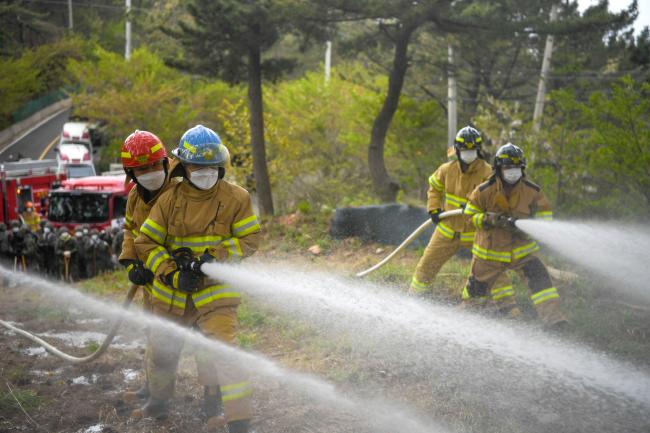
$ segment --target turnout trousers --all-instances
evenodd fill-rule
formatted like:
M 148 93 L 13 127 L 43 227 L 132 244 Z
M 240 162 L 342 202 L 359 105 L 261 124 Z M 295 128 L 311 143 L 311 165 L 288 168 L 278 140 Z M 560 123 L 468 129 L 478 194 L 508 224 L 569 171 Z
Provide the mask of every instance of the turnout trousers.
M 516 306 L 515 292 L 511 279 L 506 276 L 506 271 L 511 270 L 517 272 L 529 288 L 530 298 L 539 317 L 545 326 L 550 326 L 566 320 L 560 309 L 560 303 L 558 291 L 552 284 L 550 276 L 546 268 L 539 258 L 531 254 L 509 263 L 482 259 L 474 256 L 471 265 L 471 274 L 463 294 L 463 298 L 489 297 L 490 301 L 502 312 L 506 313 Z
M 456 236 L 452 239 L 445 237 L 436 229 L 416 267 L 416 269 L 411 281 L 409 293 L 418 294 L 433 290 L 433 284 L 436 277 L 442 266 L 462 248 L 472 248 L 472 239 L 466 242 L 462 242 L 460 237 Z M 446 291 L 435 294 L 449 298 L 459 298 L 461 292 L 456 288 L 448 288 Z
M 227 422 L 252 419 L 251 401 L 252 389 L 246 373 L 232 357 L 217 357 L 212 353 L 194 345 L 192 347 L 195 357 L 199 383 L 211 390 L 220 389 L 224 412 Z M 151 326 L 149 330 L 147 349 L 145 354 L 146 374 L 149 381 L 149 390 L 152 397 L 162 400 L 170 400 L 174 393 L 176 373 L 183 342 L 163 330 Z M 183 316 L 174 315 L 154 302 L 153 311 L 155 315 L 161 316 L 182 326 L 194 328 L 208 338 L 229 344 L 235 341 L 236 316 L 237 306 L 221 306 L 205 312 L 198 312 L 188 295 L 188 299 Z

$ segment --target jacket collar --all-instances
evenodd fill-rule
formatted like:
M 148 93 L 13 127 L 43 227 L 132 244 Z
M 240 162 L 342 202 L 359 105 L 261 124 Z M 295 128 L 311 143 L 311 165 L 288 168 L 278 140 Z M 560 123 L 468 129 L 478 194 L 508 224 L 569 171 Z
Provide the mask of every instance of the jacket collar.
M 223 182 L 223 179 L 218 180 L 216 184 L 211 188 L 207 190 L 202 190 L 196 187 L 185 177 L 182 182 L 180 187 L 182 190 L 182 192 L 186 197 L 195 201 L 202 201 L 207 200 L 212 197 L 218 194 L 219 191 Z

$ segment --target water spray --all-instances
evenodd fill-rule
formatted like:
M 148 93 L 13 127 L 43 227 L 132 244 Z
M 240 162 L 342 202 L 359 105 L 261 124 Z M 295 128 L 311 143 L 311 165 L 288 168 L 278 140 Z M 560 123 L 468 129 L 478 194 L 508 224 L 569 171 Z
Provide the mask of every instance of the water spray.
M 635 301 L 643 302 L 646 306 L 650 305 L 650 238 L 650 231 L 645 227 L 626 226 L 616 222 L 605 223 L 591 222 L 548 221 L 524 219 L 516 220 L 516 227 L 536 239 L 553 251 L 610 282 L 609 288 L 633 297 Z
M 282 381 L 285 385 L 313 399 L 342 411 L 349 412 L 358 418 L 363 417 L 364 423 L 371 427 L 371 431 L 391 433 L 397 431 L 407 431 L 415 433 L 444 433 L 449 431 L 429 420 L 425 420 L 399 403 L 377 399 L 364 401 L 351 396 L 343 396 L 333 385 L 314 376 L 289 370 L 282 367 L 260 354 L 244 351 L 216 340 L 210 339 L 195 331 L 183 327 L 149 313 L 140 311 L 136 313 L 125 309 L 115 304 L 81 293 L 69 286 L 58 284 L 22 273 L 16 274 L 0 266 L 0 276 L 15 281 L 19 284 L 41 291 L 54 299 L 65 299 L 72 303 L 98 315 L 140 326 L 154 326 L 164 330 L 174 336 L 189 342 L 191 346 L 199 347 L 217 357 L 232 357 L 262 378 L 267 377 Z
M 22 329 L 18 328 L 10 323 L 0 319 L 0 325 L 43 347 L 47 351 L 57 357 L 71 364 L 82 364 L 92 362 L 101 356 L 107 349 L 113 341 L 118 331 L 122 324 L 123 316 L 118 316 L 111 327 L 109 332 L 99 347 L 92 353 L 83 357 L 77 357 L 66 353 L 31 333 Z M 131 285 L 125 299 L 122 304 L 123 309 L 128 308 L 132 301 L 139 286 Z
M 375 285 L 333 276 L 322 272 L 302 271 L 275 264 L 264 264 L 251 259 L 239 265 L 205 264 L 201 269 L 207 274 L 245 292 L 265 308 L 302 320 L 334 337 L 349 339 L 353 351 L 363 357 L 380 360 L 383 368 L 414 377 L 434 378 L 433 387 L 439 379 L 452 384 L 460 401 L 473 400 L 478 394 L 497 418 L 508 418 L 510 414 L 526 414 L 528 420 L 540 417 L 540 423 L 546 422 L 540 411 L 565 413 L 558 418 L 584 416 L 575 423 L 587 422 L 594 426 L 626 421 L 634 425 L 650 425 L 650 374 L 646 369 L 613 359 L 607 355 L 559 339 L 530 326 L 493 320 L 450 307 L 425 302 Z M 543 389 L 553 390 L 554 397 L 540 405 L 539 392 Z M 533 432 L 535 428 L 522 423 L 521 427 Z M 554 430 L 552 426 L 542 425 L 543 431 Z

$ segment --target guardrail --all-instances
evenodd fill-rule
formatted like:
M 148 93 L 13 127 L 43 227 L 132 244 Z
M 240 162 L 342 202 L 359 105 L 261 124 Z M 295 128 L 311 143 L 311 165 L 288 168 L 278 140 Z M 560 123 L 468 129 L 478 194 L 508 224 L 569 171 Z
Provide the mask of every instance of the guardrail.
M 60 111 L 71 107 L 71 99 L 65 99 L 49 106 L 35 113 L 26 119 L 14 124 L 0 132 L 0 150 L 4 149 L 6 145 L 13 141 L 18 136 L 51 115 Z

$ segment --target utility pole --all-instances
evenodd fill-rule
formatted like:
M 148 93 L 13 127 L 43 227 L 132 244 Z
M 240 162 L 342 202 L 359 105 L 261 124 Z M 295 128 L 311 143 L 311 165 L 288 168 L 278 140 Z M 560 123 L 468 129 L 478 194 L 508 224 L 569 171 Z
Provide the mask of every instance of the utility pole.
M 126 17 L 125 40 L 125 59 L 128 60 L 130 59 L 131 51 L 131 24 L 130 20 L 131 4 L 131 0 L 126 0 Z
M 551 57 L 553 48 L 554 38 L 553 34 L 548 34 L 546 40 L 540 76 L 533 117 L 533 129 L 536 133 L 540 131 L 544 106 L 544 102 L 546 90 L 546 83 L 549 74 Z M 550 22 L 552 23 L 557 20 L 558 12 L 558 8 L 557 4 L 554 4 L 551 9 L 550 16 Z
M 68 0 L 68 28 L 71 32 L 73 29 L 73 17 L 72 0 Z
M 325 63 L 325 83 L 329 83 L 330 79 L 331 71 L 331 49 L 332 45 L 330 40 L 326 42 Z
M 447 144 L 448 156 L 450 156 L 450 151 L 453 147 L 454 142 L 457 129 L 457 89 L 454 62 L 454 51 L 452 46 L 450 43 L 448 46 L 448 142 Z

